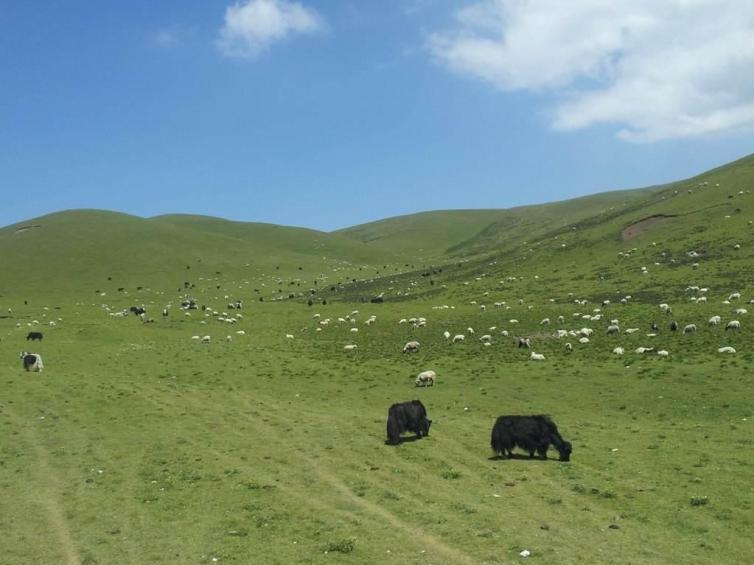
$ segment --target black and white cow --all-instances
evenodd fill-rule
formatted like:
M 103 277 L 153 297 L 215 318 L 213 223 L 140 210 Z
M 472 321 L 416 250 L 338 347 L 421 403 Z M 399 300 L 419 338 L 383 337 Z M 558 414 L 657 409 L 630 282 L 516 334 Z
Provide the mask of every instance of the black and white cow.
M 42 372 L 44 367 L 41 356 L 39 354 L 27 352 L 22 352 L 20 356 L 23 362 L 23 366 L 26 371 Z

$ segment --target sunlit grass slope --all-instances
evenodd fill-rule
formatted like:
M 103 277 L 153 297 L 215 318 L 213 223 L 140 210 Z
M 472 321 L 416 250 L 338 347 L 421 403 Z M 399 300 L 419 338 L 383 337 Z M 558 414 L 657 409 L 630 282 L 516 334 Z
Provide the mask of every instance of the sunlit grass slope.
M 195 216 L 168 216 L 146 219 L 119 213 L 93 210 L 76 210 L 52 214 L 0 229 L 0 256 L 3 266 L 3 276 L 0 280 L 0 293 L 57 294 L 85 287 L 107 291 L 119 287 L 152 286 L 171 287 L 196 278 L 220 273 L 240 275 L 264 271 L 283 276 L 296 275 L 311 282 L 317 273 L 333 270 L 356 271 L 365 264 L 384 265 L 396 261 L 396 256 L 385 250 L 375 249 L 341 236 L 300 228 L 226 221 L 215 218 Z

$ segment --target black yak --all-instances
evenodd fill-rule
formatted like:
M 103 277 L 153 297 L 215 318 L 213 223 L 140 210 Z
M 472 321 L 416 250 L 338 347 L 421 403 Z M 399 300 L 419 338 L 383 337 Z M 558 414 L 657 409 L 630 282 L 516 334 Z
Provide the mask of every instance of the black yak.
M 41 341 L 43 339 L 43 335 L 42 332 L 30 332 L 27 334 L 26 341 L 30 340 L 32 341 L 37 340 Z
M 500 416 L 494 424 L 491 435 L 491 446 L 494 452 L 501 456 L 506 454 L 511 458 L 513 448 L 517 446 L 529 452 L 529 456 L 533 458 L 535 451 L 543 459 L 547 459 L 547 450 L 551 443 L 559 453 L 560 461 L 569 461 L 572 450 L 571 444 L 560 436 L 556 425 L 548 416 L 542 415 L 533 416 Z
M 389 409 L 387 423 L 387 443 L 391 445 L 397 445 L 401 443 L 400 433 L 409 431 L 415 433 L 418 438 L 428 435 L 432 421 L 427 418 L 427 413 L 425 408 L 421 401 L 416 400 L 406 402 L 393 404 Z

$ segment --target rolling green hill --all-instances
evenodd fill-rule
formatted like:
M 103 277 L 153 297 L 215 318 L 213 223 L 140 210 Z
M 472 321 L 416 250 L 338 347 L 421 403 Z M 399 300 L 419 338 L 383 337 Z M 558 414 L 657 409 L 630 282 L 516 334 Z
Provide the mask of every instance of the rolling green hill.
M 524 241 L 567 226 L 575 222 L 629 208 L 659 189 L 653 187 L 645 189 L 609 192 L 555 203 L 498 210 L 455 210 L 426 212 L 386 219 L 343 229 L 336 232 L 377 248 L 402 249 L 425 261 L 432 261 L 444 257 L 462 257 L 492 251 L 499 245 L 513 241 Z
M 246 278 L 260 272 L 270 272 L 280 276 L 304 278 L 311 284 L 314 278 L 336 270 L 345 274 L 357 273 L 364 264 L 383 265 L 395 263 L 400 259 L 387 250 L 375 249 L 342 236 L 306 229 L 254 223 L 233 222 L 212 217 L 172 215 L 146 219 L 120 213 L 95 210 L 74 210 L 51 214 L 0 229 L 0 259 L 3 265 L 3 276 L 0 280 L 0 293 L 19 292 L 53 294 L 92 286 L 98 288 L 145 286 L 172 286 L 202 276 L 213 276 L 218 272 Z

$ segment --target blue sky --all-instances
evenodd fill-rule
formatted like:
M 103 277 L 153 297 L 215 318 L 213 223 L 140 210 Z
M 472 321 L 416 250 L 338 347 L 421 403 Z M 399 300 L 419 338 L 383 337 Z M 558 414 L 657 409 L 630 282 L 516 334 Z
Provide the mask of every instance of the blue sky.
M 145 216 L 169 213 L 197 213 L 247 221 L 261 221 L 329 230 L 385 217 L 433 209 L 513 207 L 621 188 L 639 187 L 684 178 L 753 152 L 754 74 L 741 71 L 754 68 L 754 8 L 732 0 L 700 0 L 691 8 L 679 8 L 677 0 L 616 0 L 608 13 L 598 13 L 590 1 L 512 0 L 384 0 L 379 2 L 322 0 L 178 0 L 113 2 L 64 1 L 0 2 L 0 226 L 65 208 L 104 208 Z

